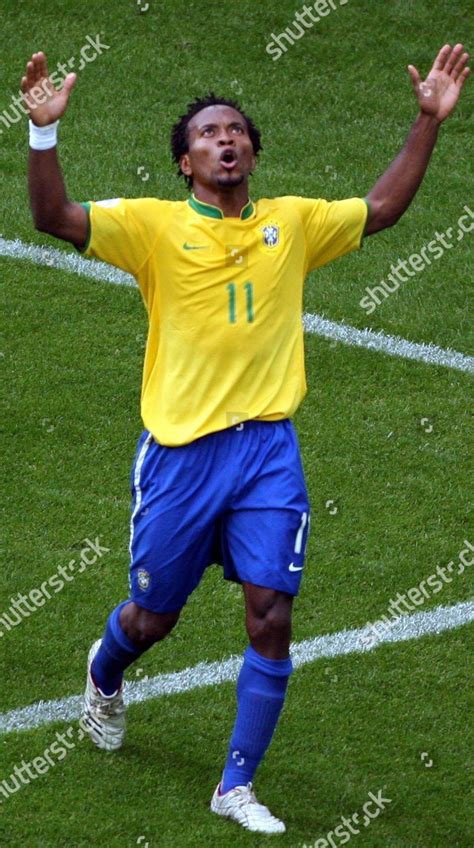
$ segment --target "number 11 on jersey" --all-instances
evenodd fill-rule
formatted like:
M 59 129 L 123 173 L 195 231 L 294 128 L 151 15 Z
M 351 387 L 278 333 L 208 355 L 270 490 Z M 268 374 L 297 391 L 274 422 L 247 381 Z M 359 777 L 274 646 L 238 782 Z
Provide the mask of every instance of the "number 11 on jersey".
M 229 323 L 236 323 L 237 321 L 236 292 L 237 286 L 234 282 L 227 284 L 227 289 L 229 293 Z M 243 287 L 245 291 L 246 306 L 247 322 L 253 322 L 254 318 L 253 299 L 253 282 L 246 282 Z

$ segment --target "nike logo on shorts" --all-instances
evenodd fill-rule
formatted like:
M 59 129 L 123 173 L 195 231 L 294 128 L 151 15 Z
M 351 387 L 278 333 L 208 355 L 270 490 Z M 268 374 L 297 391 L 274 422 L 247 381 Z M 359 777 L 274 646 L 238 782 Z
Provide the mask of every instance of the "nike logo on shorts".
M 294 572 L 296 572 L 302 570 L 304 566 L 299 567 L 294 565 L 293 561 L 289 566 L 289 571 Z

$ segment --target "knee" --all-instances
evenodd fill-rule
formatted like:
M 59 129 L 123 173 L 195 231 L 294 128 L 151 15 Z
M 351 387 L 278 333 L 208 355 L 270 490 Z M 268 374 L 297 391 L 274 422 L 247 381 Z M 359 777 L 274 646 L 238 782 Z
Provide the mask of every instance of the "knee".
M 122 610 L 120 621 L 124 631 L 129 639 L 138 647 L 146 648 L 166 637 L 176 625 L 180 615 L 180 610 L 169 613 L 155 613 L 137 606 L 136 604 L 132 602 Z
M 252 642 L 289 642 L 291 633 L 291 607 L 280 603 L 269 606 L 255 607 L 248 612 L 247 619 L 247 630 L 249 637 Z

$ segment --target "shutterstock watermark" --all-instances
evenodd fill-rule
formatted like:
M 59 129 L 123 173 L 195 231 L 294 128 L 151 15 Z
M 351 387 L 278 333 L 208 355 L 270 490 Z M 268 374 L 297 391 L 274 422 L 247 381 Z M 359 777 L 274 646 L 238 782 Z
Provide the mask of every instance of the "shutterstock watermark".
M 366 286 L 367 295 L 358 302 L 368 315 L 373 313 L 377 307 L 403 284 L 423 271 L 435 261 L 441 259 L 447 250 L 451 250 L 456 244 L 463 240 L 465 235 L 474 231 L 474 213 L 467 204 L 463 208 L 465 213 L 458 219 L 456 237 L 454 243 L 452 240 L 455 228 L 450 226 L 445 233 L 435 232 L 435 238 L 421 248 L 420 252 L 411 254 L 407 260 L 398 259 L 397 265 L 392 264 L 387 279 L 381 280 L 380 284 L 371 288 Z M 387 281 L 391 282 L 391 287 Z
M 8 777 L 0 780 L 0 804 L 41 776 L 46 774 L 66 757 L 68 753 L 76 747 L 77 742 L 82 740 L 87 732 L 83 725 L 82 717 L 79 721 L 79 728 L 71 726 L 64 732 L 56 732 L 54 741 L 44 749 L 41 755 L 35 757 L 30 761 L 22 760 L 20 764 L 16 764 Z M 73 740 L 77 735 L 77 740 Z
M 272 33 L 271 38 L 266 47 L 266 52 L 272 57 L 273 61 L 277 61 L 288 49 L 288 43 L 291 47 L 295 42 L 303 37 L 309 29 L 336 10 L 340 7 L 347 5 L 350 0 L 316 0 L 309 6 L 305 4 L 302 11 L 296 12 L 291 25 L 285 28 L 283 32 L 278 34 Z
M 0 639 L 4 634 L 4 630 L 9 631 L 44 605 L 52 596 L 50 589 L 54 590 L 54 594 L 59 593 L 67 583 L 74 581 L 75 577 L 97 561 L 100 557 L 111 550 L 100 545 L 100 538 L 96 537 L 95 541 L 85 539 L 78 563 L 75 559 L 70 560 L 67 566 L 59 566 L 54 574 L 41 583 L 40 587 L 31 589 L 27 595 L 18 592 L 17 598 L 12 597 L 10 607 L 0 615 Z
M 474 564 L 474 546 L 466 538 L 463 543 L 466 547 L 462 549 L 458 555 L 458 561 L 451 560 L 446 566 L 437 566 L 436 571 L 416 585 L 410 588 L 404 593 L 397 593 L 396 599 L 390 599 L 387 609 L 390 616 L 384 615 L 375 622 L 367 622 L 366 628 L 369 629 L 360 636 L 360 645 L 365 648 L 371 648 L 407 613 L 412 612 L 418 607 L 424 604 L 427 599 L 441 591 L 445 584 L 453 582 L 455 576 L 463 574 L 466 568 Z M 466 555 L 470 555 L 469 560 Z
M 383 812 L 388 804 L 392 803 L 392 799 L 386 798 L 382 795 L 384 790 L 378 790 L 377 795 L 371 792 L 368 793 L 369 800 L 364 803 L 362 807 L 363 818 L 361 819 L 358 812 L 353 813 L 350 817 L 345 816 L 341 816 L 339 824 L 332 829 L 323 837 L 310 844 L 304 843 L 302 848 L 335 848 L 347 844 L 353 836 L 361 833 L 361 827 L 356 827 L 356 825 L 361 825 L 366 828 Z
M 49 74 L 49 79 L 55 87 L 59 87 L 69 73 L 81 71 L 111 47 L 101 42 L 99 34 L 94 37 L 87 36 L 84 44 L 79 50 L 79 59 L 72 57 L 66 62 L 58 62 L 55 70 Z M 12 96 L 10 107 L 0 112 L 0 122 L 7 129 L 18 122 L 25 116 L 29 116 L 29 111 L 24 101 L 24 94 L 20 90 L 17 95 Z M 32 89 L 28 95 L 30 101 L 32 101 L 31 108 L 41 105 L 46 101 L 48 96 L 46 87 L 47 79 Z M 0 127 L 0 135 L 5 131 Z

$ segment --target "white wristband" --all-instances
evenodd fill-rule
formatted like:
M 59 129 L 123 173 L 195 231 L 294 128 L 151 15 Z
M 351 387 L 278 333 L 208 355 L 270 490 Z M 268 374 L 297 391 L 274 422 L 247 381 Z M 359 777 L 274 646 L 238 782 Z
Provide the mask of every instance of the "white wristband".
M 29 146 L 33 149 L 43 151 L 55 147 L 57 144 L 57 129 L 59 124 L 59 120 L 51 124 L 41 127 L 34 124 L 30 118 L 29 123 Z

